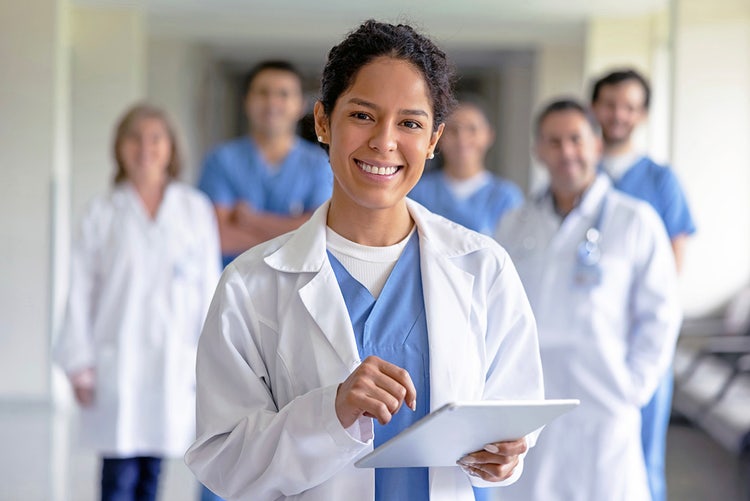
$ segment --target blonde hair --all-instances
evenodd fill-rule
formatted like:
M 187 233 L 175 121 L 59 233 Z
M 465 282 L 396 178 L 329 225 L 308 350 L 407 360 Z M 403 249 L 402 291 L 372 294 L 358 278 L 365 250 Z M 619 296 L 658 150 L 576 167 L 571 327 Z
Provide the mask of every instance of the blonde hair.
M 162 109 L 147 103 L 139 103 L 128 109 L 119 121 L 115 130 L 115 137 L 113 147 L 114 156 L 116 163 L 116 171 L 114 177 L 114 184 L 120 183 L 128 179 L 127 172 L 120 151 L 122 144 L 127 136 L 133 129 L 137 123 L 144 119 L 157 119 L 161 121 L 167 132 L 171 146 L 170 151 L 170 159 L 167 169 L 167 175 L 170 180 L 177 179 L 181 173 L 182 165 L 174 129 L 167 115 Z

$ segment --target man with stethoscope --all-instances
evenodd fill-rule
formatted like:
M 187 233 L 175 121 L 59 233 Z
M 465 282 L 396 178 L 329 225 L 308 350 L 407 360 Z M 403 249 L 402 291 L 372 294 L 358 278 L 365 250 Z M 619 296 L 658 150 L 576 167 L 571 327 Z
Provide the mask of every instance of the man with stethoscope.
M 580 398 L 580 408 L 548 425 L 538 441 L 536 453 L 528 458 L 521 481 L 503 490 L 501 499 L 586 501 L 604 499 L 641 501 L 651 499 L 640 441 L 640 408 L 648 401 L 672 356 L 681 319 L 676 293 L 676 271 L 669 241 L 656 213 L 647 204 L 615 191 L 606 175 L 596 173 L 602 146 L 596 124 L 580 102 L 560 99 L 543 108 L 536 122 L 535 153 L 550 175 L 548 188 L 501 221 L 496 236 L 509 252 L 519 272 L 537 320 L 547 398 Z

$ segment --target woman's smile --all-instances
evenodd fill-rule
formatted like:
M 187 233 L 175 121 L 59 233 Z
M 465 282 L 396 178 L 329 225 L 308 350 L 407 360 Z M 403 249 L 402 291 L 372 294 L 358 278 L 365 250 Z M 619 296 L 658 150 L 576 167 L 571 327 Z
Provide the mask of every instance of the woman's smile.
M 387 177 L 389 178 L 396 174 L 404 166 L 398 165 L 389 165 L 371 161 L 355 160 L 356 164 L 363 172 L 381 177 Z

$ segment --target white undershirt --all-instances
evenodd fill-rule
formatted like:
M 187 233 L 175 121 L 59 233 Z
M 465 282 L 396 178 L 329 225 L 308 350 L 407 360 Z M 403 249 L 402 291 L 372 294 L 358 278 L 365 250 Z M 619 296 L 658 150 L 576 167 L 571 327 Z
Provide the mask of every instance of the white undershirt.
M 620 155 L 610 156 L 606 155 L 602 157 L 601 162 L 602 167 L 613 181 L 618 181 L 643 155 L 638 152 L 632 151 Z
M 456 179 L 444 174 L 448 188 L 455 197 L 460 200 L 464 200 L 467 199 L 491 181 L 491 174 L 486 171 L 482 171 L 466 179 Z
M 366 287 L 374 298 L 378 298 L 390 274 L 416 228 L 414 225 L 408 235 L 401 241 L 394 245 L 381 247 L 365 246 L 349 240 L 336 233 L 330 227 L 326 227 L 327 248 L 342 265 L 352 277 Z

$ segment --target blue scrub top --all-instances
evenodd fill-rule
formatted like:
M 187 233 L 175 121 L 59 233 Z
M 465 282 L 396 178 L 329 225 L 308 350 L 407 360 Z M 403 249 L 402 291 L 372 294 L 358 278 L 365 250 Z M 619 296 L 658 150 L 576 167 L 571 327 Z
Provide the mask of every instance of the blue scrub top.
M 363 360 L 372 354 L 409 371 L 417 392 L 416 412 L 404 405 L 384 427 L 375 420 L 373 444 L 377 447 L 428 413 L 430 408 L 429 391 L 429 349 L 421 273 L 418 235 L 416 231 L 410 239 L 385 284 L 377 301 L 371 294 L 368 289 L 351 276 L 335 257 L 329 251 L 328 255 L 348 310 L 355 335 L 359 357 Z M 375 468 L 375 501 L 429 501 L 429 483 L 428 468 Z
M 215 205 L 231 207 L 242 200 L 255 209 L 280 215 L 296 215 L 313 211 L 331 196 L 333 178 L 327 155 L 319 146 L 298 138 L 290 152 L 278 166 L 271 166 L 264 159 L 254 141 L 246 135 L 219 146 L 207 155 L 199 182 L 199 188 L 204 191 Z M 224 266 L 236 256 L 224 255 Z
M 523 195 L 520 189 L 513 183 L 493 175 L 490 182 L 486 184 L 466 199 L 456 198 L 448 185 L 443 170 L 426 172 L 408 196 L 424 206 L 431 211 L 473 230 L 489 235 L 493 235 L 502 215 L 507 211 L 523 204 Z
M 616 189 L 634 197 L 647 202 L 654 208 L 661 218 L 671 240 L 680 234 L 692 235 L 696 230 L 688 205 L 686 197 L 676 176 L 670 168 L 658 164 L 648 157 L 643 157 L 630 168 L 625 173 L 621 178 L 613 183 Z

